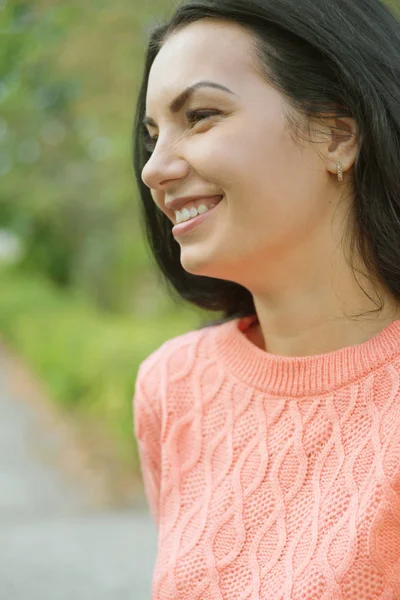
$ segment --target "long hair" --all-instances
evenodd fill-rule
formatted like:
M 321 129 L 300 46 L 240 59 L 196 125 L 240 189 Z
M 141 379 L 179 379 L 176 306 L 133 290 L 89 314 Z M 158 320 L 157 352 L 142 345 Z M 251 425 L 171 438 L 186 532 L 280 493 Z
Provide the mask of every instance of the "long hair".
M 133 152 L 134 170 L 140 197 L 140 217 L 151 254 L 169 291 L 205 311 L 222 312 L 222 318 L 211 323 L 220 323 L 234 318 L 254 315 L 256 311 L 252 295 L 245 287 L 233 282 L 190 274 L 181 266 L 179 245 L 171 233 L 171 222 L 155 204 L 148 187 L 142 182 L 141 173 L 150 156 L 144 145 L 144 118 L 149 74 L 152 64 L 166 39 L 184 26 L 204 18 L 221 19 L 241 24 L 253 35 L 256 59 L 267 80 L 282 93 L 296 113 L 310 119 L 329 117 L 352 117 L 357 124 L 359 139 L 356 161 L 351 174 L 354 195 L 352 219 L 347 228 L 348 239 L 353 255 L 356 248 L 367 269 L 366 277 L 373 275 L 400 301 L 400 22 L 387 6 L 375 0 L 196 0 L 179 4 L 168 21 L 156 25 L 150 35 L 146 52 L 143 77 L 136 106 L 133 136 Z

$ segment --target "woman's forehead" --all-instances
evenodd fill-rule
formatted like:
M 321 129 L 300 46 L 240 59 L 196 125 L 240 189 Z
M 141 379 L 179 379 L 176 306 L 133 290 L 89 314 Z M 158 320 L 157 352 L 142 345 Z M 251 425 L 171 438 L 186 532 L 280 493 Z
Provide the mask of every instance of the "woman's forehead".
M 252 53 L 253 47 L 251 35 L 243 28 L 233 23 L 220 23 L 205 19 L 191 24 L 172 34 L 164 43 L 154 60 L 150 71 L 149 86 L 153 79 L 160 80 L 180 77 L 185 79 L 185 83 L 190 82 L 190 78 L 200 79 L 198 72 L 200 68 L 202 72 L 201 79 L 210 78 L 213 72 L 237 72 L 246 67 L 252 65 L 253 57 Z
M 172 103 L 177 95 L 183 93 L 185 89 L 202 82 L 212 82 L 216 84 L 214 89 L 225 88 L 236 94 L 245 80 L 243 79 L 255 70 L 246 49 L 250 41 L 246 38 L 233 43 L 234 37 L 242 33 L 241 28 L 234 26 L 233 36 L 229 36 L 229 44 L 227 39 L 221 41 L 221 29 L 230 25 L 214 27 L 204 20 L 186 27 L 169 38 L 165 43 L 156 57 L 150 70 L 147 87 L 147 107 L 150 112 L 152 103 L 157 104 L 161 98 L 165 101 Z M 208 47 L 212 47 L 213 53 L 204 58 L 205 41 Z M 201 26 L 212 32 L 200 31 Z M 194 25 L 199 25 L 196 32 Z M 245 31 L 244 35 L 249 36 Z

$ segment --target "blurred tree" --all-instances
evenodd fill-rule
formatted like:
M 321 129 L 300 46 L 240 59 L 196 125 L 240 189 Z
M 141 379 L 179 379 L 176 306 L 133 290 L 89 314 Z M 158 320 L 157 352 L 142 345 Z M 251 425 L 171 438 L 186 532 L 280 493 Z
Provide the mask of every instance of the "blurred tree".
M 112 3 L 102 1 L 90 2 L 72 1 L 64 5 L 44 0 L 36 2 L 0 0 L 0 26 L 2 34 L 2 47 L 0 55 L 0 227 L 10 228 L 21 237 L 25 252 L 20 268 L 42 272 L 60 286 L 77 286 L 103 306 L 113 310 L 130 310 L 135 307 L 141 279 L 149 269 L 149 258 L 138 226 L 136 193 L 131 164 L 131 133 L 137 80 L 141 67 L 146 18 L 153 19 L 148 10 L 139 10 L 135 3 L 118 0 Z M 158 287 L 154 280 L 154 298 L 156 303 Z

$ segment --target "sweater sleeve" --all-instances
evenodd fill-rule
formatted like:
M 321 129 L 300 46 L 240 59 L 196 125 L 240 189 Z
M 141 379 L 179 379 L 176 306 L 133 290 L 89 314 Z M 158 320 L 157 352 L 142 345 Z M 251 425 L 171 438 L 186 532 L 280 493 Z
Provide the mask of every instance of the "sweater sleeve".
M 145 369 L 145 363 L 142 363 L 139 368 L 135 384 L 135 389 L 133 401 L 134 431 L 138 449 L 140 468 L 148 504 L 155 523 L 158 529 L 159 521 L 160 484 L 161 478 L 161 409 L 156 387 L 154 384 L 156 375 L 151 370 Z

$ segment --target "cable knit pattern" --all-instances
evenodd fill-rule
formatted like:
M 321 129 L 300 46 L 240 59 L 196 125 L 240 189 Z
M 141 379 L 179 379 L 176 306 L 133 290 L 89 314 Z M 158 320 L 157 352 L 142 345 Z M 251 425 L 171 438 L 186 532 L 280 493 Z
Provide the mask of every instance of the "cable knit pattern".
M 191 332 L 167 341 L 141 363 L 136 380 L 134 400 L 134 425 L 148 502 L 158 528 L 158 553 L 153 577 L 152 600 L 349 600 L 400 600 L 400 321 L 395 321 L 367 342 L 324 354 L 306 357 L 280 357 L 261 350 L 246 337 L 245 330 L 255 318 L 245 318 Z

